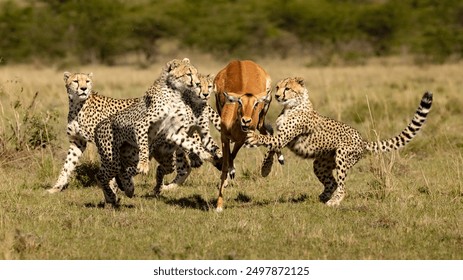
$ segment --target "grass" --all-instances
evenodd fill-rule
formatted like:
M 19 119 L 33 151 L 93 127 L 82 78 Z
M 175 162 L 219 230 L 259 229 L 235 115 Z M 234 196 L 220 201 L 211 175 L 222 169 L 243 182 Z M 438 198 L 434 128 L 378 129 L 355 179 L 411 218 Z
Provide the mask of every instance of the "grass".
M 93 179 L 99 161 L 94 146 L 90 146 L 67 190 L 51 196 L 44 191 L 54 184 L 64 161 L 68 146 L 65 131 L 68 104 L 61 73 L 65 70 L 94 72 L 94 89 L 102 94 L 118 97 L 139 97 L 159 74 L 160 64 L 146 68 L 89 66 L 72 69 L 39 68 L 25 65 L 0 67 L 0 179 L 0 259 L 7 259 L 459 259 L 463 259 L 463 185 L 463 123 L 460 118 L 463 105 L 460 91 L 462 87 L 461 64 L 415 66 L 388 61 L 372 62 L 364 66 L 307 68 L 302 61 L 276 61 L 268 59 L 259 62 L 270 74 L 275 82 L 287 76 L 300 76 L 305 78 L 315 108 L 321 113 L 351 124 L 368 139 L 385 138 L 395 135 L 408 124 L 425 89 L 434 92 L 434 104 L 423 130 L 407 147 L 396 153 L 366 156 L 349 172 L 346 185 L 348 194 L 339 208 L 329 208 L 317 201 L 323 188 L 313 173 L 311 160 L 299 159 L 285 149 L 286 165 L 275 164 L 270 176 L 263 178 L 259 175 L 259 167 L 265 152 L 263 148 L 241 150 L 236 160 L 237 178 L 225 191 L 225 211 L 219 214 L 213 211 L 220 174 L 209 163 L 193 171 L 184 186 L 164 192 L 160 199 L 147 196 L 154 186 L 156 163 L 152 162 L 150 174 L 136 177 L 136 195 L 132 199 L 122 196 L 120 209 L 101 208 L 103 195 Z M 37 91 L 38 95 L 31 113 L 40 116 L 52 111 L 57 115 L 56 121 L 48 123 L 48 130 L 57 136 L 49 145 L 15 150 L 8 140 L 15 134 L 7 125 L 15 120 L 14 102 L 19 99 L 24 104 L 29 104 Z M 217 73 L 226 63 L 190 56 L 193 63 L 204 73 Z M 273 123 L 281 108 L 274 103 L 267 118 Z

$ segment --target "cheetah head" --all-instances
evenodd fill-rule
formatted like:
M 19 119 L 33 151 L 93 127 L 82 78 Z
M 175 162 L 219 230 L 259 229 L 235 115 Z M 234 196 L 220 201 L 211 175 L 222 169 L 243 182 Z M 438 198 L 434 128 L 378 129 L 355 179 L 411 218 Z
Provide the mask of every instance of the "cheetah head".
M 301 97 L 308 97 L 308 91 L 306 87 L 302 78 L 298 77 L 293 77 L 291 78 L 286 78 L 278 82 L 276 86 L 275 98 L 278 102 L 284 106 L 294 106 L 298 104 Z
M 191 64 L 188 58 L 181 59 L 176 59 L 169 61 L 164 69 L 168 77 L 166 78 L 168 85 L 174 89 L 181 91 L 189 90 L 199 94 L 199 90 L 200 81 L 198 77 L 198 72 L 196 68 Z
M 214 75 L 208 74 L 210 75 L 205 75 L 199 74 L 199 78 L 200 82 L 198 95 L 201 100 L 206 101 L 209 99 L 213 91 L 213 89 Z
M 87 74 L 81 73 L 76 73 L 64 72 L 64 78 L 65 84 L 69 98 L 75 100 L 86 100 L 89 96 L 92 91 L 92 73 Z

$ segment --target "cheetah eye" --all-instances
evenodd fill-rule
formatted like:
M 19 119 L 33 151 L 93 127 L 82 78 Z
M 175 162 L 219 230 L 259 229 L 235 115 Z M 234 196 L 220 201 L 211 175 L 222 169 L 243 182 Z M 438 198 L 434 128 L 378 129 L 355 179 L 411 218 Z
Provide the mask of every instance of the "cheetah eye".
M 78 83 L 78 80 L 73 80 L 73 83 Z
M 280 90 L 279 89 L 279 86 L 276 86 L 276 91 Z
M 289 91 L 290 89 L 291 88 L 285 87 L 285 91 Z
M 92 81 L 88 80 L 87 79 L 86 83 L 90 83 Z

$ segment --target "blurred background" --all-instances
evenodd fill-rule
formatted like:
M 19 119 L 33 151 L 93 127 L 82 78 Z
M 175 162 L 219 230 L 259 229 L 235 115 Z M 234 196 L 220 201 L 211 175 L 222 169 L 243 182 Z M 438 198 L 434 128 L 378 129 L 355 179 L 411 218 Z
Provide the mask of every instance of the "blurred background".
M 19 63 L 55 64 L 64 66 L 76 64 L 103 64 L 107 65 L 130 64 L 148 65 L 161 59 L 160 54 L 188 49 L 210 54 L 213 58 L 225 60 L 232 58 L 257 57 L 303 57 L 308 65 L 363 64 L 368 58 L 394 56 L 411 56 L 414 62 L 439 63 L 454 62 L 462 58 L 463 50 L 463 1 L 455 0 L 232 0 L 172 0 L 168 1 L 148 0 L 121 1 L 115 0 L 0 0 L 0 65 Z

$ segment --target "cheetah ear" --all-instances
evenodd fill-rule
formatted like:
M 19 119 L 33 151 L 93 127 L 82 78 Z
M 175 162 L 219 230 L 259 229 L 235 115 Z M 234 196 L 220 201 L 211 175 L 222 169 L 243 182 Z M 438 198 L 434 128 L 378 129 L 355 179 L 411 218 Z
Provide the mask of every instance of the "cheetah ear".
M 190 62 L 189 58 L 184 58 L 182 61 L 185 63 L 190 63 Z
M 208 74 L 206 77 L 212 80 L 216 79 L 215 78 L 215 74 Z
M 64 75 L 64 81 L 68 81 L 66 80 L 73 74 L 69 73 L 71 72 L 65 71 L 63 75 Z
M 300 85 L 304 87 L 305 86 L 304 79 L 301 77 L 295 77 L 296 82 L 300 84 Z
M 178 59 L 174 59 L 166 63 L 166 68 L 168 73 L 169 72 L 173 70 L 175 68 L 180 64 L 180 60 Z
M 89 72 L 91 73 L 88 73 L 88 77 L 91 78 L 93 77 L 93 72 Z

